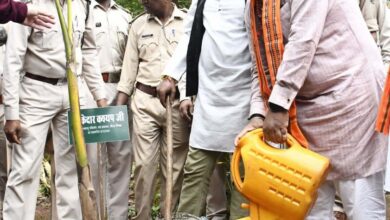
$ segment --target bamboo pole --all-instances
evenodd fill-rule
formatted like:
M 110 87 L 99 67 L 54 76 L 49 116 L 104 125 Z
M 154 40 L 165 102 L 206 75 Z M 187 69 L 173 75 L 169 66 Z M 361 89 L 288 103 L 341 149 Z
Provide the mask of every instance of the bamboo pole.
M 96 205 L 96 195 L 92 184 L 90 170 L 88 162 L 81 120 L 79 97 L 77 81 L 77 77 L 74 73 L 76 72 L 75 55 L 72 36 L 73 32 L 72 21 L 72 0 L 67 0 L 68 11 L 67 16 L 68 16 L 67 25 L 65 24 L 65 20 L 59 0 L 55 0 L 56 7 L 59 18 L 65 46 L 66 58 L 66 74 L 68 82 L 68 88 L 70 104 L 72 133 L 74 142 L 77 161 L 78 168 L 79 190 L 82 211 L 83 219 L 86 220 L 94 220 L 98 219 L 98 213 Z
M 172 111 L 172 107 L 169 95 L 167 98 L 166 108 L 167 118 L 167 163 L 166 190 L 166 194 L 164 219 L 169 220 L 173 219 L 172 218 L 171 208 L 172 204 L 172 199 L 173 177 L 173 169 L 172 171 L 173 161 L 172 157 L 173 149 L 173 140 Z

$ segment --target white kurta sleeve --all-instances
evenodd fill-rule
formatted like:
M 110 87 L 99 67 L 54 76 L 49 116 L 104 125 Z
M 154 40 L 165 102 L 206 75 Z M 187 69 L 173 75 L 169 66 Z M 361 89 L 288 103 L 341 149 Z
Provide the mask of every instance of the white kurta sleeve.
M 198 0 L 193 0 L 189 9 L 186 19 L 184 27 L 184 33 L 181 38 L 179 43 L 172 57 L 167 64 L 163 72 L 163 75 L 167 75 L 173 78 L 178 81 L 186 71 L 186 61 L 188 45 L 192 27 L 193 22 Z
M 266 112 L 266 108 L 263 99 L 261 95 L 258 75 L 258 71 L 256 61 L 256 57 L 255 52 L 253 46 L 253 39 L 251 33 L 250 5 L 250 1 L 248 1 L 246 7 L 245 21 L 246 25 L 246 29 L 250 40 L 249 47 L 251 55 L 252 66 L 251 67 L 251 97 L 250 108 L 249 117 L 252 115 L 256 114 L 260 114 L 264 116 L 265 116 Z

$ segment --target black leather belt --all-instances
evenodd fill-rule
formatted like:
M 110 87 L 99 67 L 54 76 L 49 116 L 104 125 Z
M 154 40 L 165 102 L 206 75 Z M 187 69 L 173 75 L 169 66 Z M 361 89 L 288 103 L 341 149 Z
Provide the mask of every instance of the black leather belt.
M 59 81 L 65 79 L 63 78 L 50 78 L 38 75 L 33 74 L 28 72 L 25 73 L 25 77 L 26 77 L 39 81 L 51 84 L 52 85 L 56 85 Z
M 155 87 L 143 84 L 144 83 L 136 82 L 136 88 L 140 90 L 145 93 L 146 93 L 154 97 L 157 97 L 157 87 Z M 179 99 L 180 98 L 180 94 L 177 86 L 176 88 L 175 99 Z

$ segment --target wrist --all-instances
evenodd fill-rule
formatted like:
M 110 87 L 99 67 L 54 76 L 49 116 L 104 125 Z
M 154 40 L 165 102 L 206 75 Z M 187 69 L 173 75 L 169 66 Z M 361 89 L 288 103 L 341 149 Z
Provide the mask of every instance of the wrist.
M 113 103 L 115 103 L 115 105 L 127 105 L 128 103 L 129 96 L 128 95 L 124 93 L 119 91 L 117 94 L 116 98 L 114 99 Z
M 256 118 L 264 120 L 266 118 L 261 114 L 259 114 L 255 113 L 257 114 L 253 114 L 247 119 L 250 120 L 254 118 Z

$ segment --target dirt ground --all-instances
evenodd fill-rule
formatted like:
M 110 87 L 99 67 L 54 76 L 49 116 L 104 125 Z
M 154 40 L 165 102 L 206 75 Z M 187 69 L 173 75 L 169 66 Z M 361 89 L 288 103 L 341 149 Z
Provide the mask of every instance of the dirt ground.
M 50 211 L 51 207 L 50 202 L 50 198 L 44 197 L 38 197 L 36 210 L 35 219 L 36 220 L 50 220 Z

